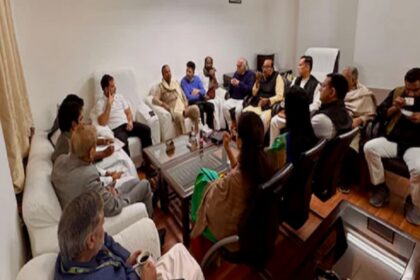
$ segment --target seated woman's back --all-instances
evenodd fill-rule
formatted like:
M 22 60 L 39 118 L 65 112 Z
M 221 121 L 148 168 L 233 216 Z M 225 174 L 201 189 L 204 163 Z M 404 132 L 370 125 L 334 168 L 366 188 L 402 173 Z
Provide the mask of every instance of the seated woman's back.
M 287 131 L 287 154 L 288 162 L 293 162 L 299 159 L 300 155 L 314 146 L 318 140 L 315 135 L 312 127 L 310 117 L 309 102 L 305 90 L 297 86 L 292 86 L 285 98 L 286 129 Z
M 238 128 L 237 145 L 240 151 L 238 159 L 234 158 L 229 146 L 230 136 L 225 139 L 225 148 L 232 166 L 232 170 L 224 177 L 210 184 L 205 191 L 200 206 L 198 210 L 197 221 L 192 233 L 192 237 L 199 236 L 207 227 L 216 238 L 220 239 L 230 235 L 237 234 L 238 230 L 238 225 L 247 204 L 257 186 L 266 181 L 274 174 L 274 168 L 264 151 L 264 128 L 261 120 L 259 116 L 252 112 L 246 112 L 241 115 L 238 124 Z

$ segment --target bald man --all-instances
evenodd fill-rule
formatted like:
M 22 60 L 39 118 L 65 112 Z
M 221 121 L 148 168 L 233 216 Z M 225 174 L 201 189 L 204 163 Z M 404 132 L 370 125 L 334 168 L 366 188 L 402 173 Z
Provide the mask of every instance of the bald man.
M 249 70 L 248 69 L 248 61 L 244 58 L 239 58 L 236 65 L 237 69 L 230 83 L 228 91 L 231 97 L 224 103 L 223 108 L 223 113 L 228 124 L 229 128 L 236 127 L 236 121 L 239 117 L 243 107 L 242 104 L 245 97 L 252 94 L 252 89 L 256 79 L 255 73 Z M 232 115 L 234 116 L 232 120 Z

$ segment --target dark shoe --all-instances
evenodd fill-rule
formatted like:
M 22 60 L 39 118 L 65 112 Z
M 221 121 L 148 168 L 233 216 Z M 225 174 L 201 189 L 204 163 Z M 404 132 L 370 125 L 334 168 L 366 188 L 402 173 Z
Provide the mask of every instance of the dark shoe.
M 420 208 L 415 206 L 412 202 L 411 195 L 407 196 L 406 201 L 404 207 L 404 212 L 406 220 L 410 223 L 414 225 L 420 225 Z
M 351 189 L 349 184 L 341 184 L 341 186 L 339 186 L 339 191 L 344 194 L 349 194 Z
M 389 190 L 385 183 L 383 183 L 377 186 L 374 186 L 374 189 L 372 194 L 369 200 L 369 203 L 373 206 L 377 208 L 379 208 L 383 206 L 390 201 L 389 200 L 390 195 Z
M 160 242 L 160 246 L 162 247 L 164 245 L 166 233 L 166 229 L 164 228 L 160 228 L 162 229 L 158 229 L 158 233 Z
M 158 175 L 156 169 L 154 169 L 151 165 L 147 165 L 145 168 L 145 174 L 147 179 L 148 177 L 148 179 L 156 177 Z

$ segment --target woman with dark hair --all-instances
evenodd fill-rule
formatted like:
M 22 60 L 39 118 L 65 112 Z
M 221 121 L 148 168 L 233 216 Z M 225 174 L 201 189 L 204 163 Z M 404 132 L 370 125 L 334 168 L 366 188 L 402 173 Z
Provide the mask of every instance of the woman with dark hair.
M 204 191 L 197 213 L 197 218 L 195 226 L 192 232 L 192 237 L 197 237 L 207 229 L 211 232 L 215 239 L 219 240 L 225 237 L 233 234 L 237 234 L 239 222 L 250 198 L 258 184 L 262 183 L 269 179 L 274 173 L 274 167 L 271 165 L 267 155 L 264 151 L 264 128 L 260 117 L 256 114 L 252 112 L 245 112 L 240 116 L 237 128 L 237 145 L 240 153 L 236 159 L 230 147 L 231 135 L 226 132 L 224 135 L 223 144 L 231 164 L 232 170 L 225 176 L 211 183 Z
M 312 127 L 311 123 L 309 105 L 309 101 L 305 90 L 297 86 L 292 86 L 285 98 L 285 108 L 286 128 L 286 132 L 276 137 L 267 153 L 275 156 L 276 157 L 280 167 L 286 162 L 293 162 L 299 159 L 300 155 L 305 151 L 310 149 L 316 144 L 317 140 Z
M 310 104 L 305 90 L 298 86 L 293 86 L 290 90 L 285 99 L 285 106 L 287 138 L 286 146 L 287 152 L 287 162 L 292 162 L 299 159 L 301 153 L 311 148 L 316 144 L 317 140 L 312 127 L 309 106 Z

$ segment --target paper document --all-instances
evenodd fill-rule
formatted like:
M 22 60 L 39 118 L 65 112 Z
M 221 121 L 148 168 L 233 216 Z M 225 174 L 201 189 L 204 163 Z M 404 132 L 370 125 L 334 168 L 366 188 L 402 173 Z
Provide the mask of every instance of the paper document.
M 117 151 L 118 151 L 123 148 L 125 144 L 120 140 L 118 138 L 114 138 L 113 140 L 114 142 L 113 144 L 109 144 L 114 146 L 114 152 Z M 101 152 L 105 150 L 109 145 L 101 145 L 96 147 L 96 152 Z

